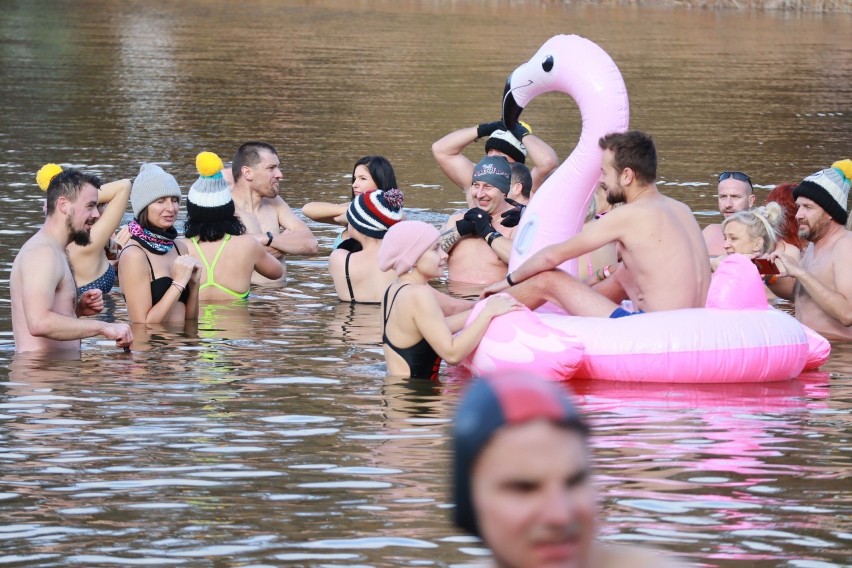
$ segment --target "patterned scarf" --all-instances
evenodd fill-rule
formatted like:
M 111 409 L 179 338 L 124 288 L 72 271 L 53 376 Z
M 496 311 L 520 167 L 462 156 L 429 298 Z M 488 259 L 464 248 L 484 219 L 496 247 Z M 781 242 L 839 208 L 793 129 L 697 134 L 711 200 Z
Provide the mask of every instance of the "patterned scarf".
M 173 226 L 165 230 L 151 229 L 143 228 L 135 218 L 128 224 L 128 228 L 131 234 L 131 238 L 152 253 L 160 255 L 168 253 L 174 245 L 174 239 L 178 236 L 177 231 Z

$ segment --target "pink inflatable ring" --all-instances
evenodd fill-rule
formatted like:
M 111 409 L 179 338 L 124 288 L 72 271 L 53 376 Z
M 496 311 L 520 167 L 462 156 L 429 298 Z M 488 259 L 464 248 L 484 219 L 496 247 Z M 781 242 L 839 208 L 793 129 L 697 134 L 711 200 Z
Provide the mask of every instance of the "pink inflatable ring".
M 520 367 L 561 381 L 572 377 L 646 382 L 705 383 L 761 382 L 787 380 L 807 369 L 816 369 L 829 357 L 830 343 L 791 316 L 767 305 L 763 284 L 754 265 L 742 255 L 730 255 L 714 273 L 705 308 L 659 312 L 617 319 L 578 317 L 546 309 L 494 319 L 479 346 L 463 364 L 477 374 Z M 581 138 L 567 160 L 544 182 L 526 210 L 519 225 L 509 265 L 511 271 L 541 248 L 567 239 L 581 230 L 588 202 L 598 180 L 601 155 L 597 140 L 607 133 L 627 130 L 629 117 L 626 89 L 617 66 L 599 46 L 582 37 L 561 35 L 550 38 L 528 62 L 517 68 L 507 80 L 503 120 L 511 128 L 529 102 L 542 93 L 557 91 L 569 94 L 578 104 L 582 118 Z M 576 276 L 575 259 L 559 267 Z

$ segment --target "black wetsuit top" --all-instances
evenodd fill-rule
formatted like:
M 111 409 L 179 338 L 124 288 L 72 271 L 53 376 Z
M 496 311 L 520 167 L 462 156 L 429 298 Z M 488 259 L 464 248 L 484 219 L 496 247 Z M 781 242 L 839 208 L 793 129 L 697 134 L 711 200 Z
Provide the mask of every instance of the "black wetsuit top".
M 410 376 L 414 378 L 437 379 L 441 359 L 434 350 L 424 338 L 417 343 L 407 348 L 398 348 L 387 338 L 386 327 L 390 311 L 400 290 L 410 284 L 405 284 L 397 289 L 388 306 L 388 297 L 390 286 L 386 291 L 384 296 L 385 312 L 383 316 L 383 342 L 395 352 L 400 355 L 410 368 Z

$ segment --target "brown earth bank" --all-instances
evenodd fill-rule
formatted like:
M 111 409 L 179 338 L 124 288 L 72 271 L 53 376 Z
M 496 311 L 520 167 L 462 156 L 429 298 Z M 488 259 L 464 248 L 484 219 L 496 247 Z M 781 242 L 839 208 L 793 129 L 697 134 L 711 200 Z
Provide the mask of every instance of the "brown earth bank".
M 556 3 L 578 3 L 609 6 L 620 5 L 652 7 L 683 7 L 697 9 L 759 10 L 816 13 L 852 13 L 852 0 L 556 0 Z

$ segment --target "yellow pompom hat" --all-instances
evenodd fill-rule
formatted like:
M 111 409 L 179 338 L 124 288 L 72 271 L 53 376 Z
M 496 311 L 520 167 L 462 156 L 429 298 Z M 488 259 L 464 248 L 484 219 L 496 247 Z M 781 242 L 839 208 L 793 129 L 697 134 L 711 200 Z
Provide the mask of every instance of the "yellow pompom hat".
M 187 219 L 196 222 L 217 221 L 229 219 L 234 213 L 234 206 L 230 190 L 221 172 L 224 166 L 222 161 L 216 153 L 205 151 L 198 154 L 196 158 L 196 167 L 200 175 L 189 191 L 187 198 Z
M 42 191 L 46 191 L 51 181 L 55 176 L 63 171 L 62 167 L 54 163 L 48 163 L 41 167 L 36 174 L 36 180 L 38 185 Z
M 836 221 L 842 225 L 846 224 L 848 217 L 848 196 L 852 182 L 852 160 L 844 159 L 833 163 L 831 168 L 824 169 L 805 178 L 793 192 L 794 198 L 803 197 L 810 199 L 821 207 Z

